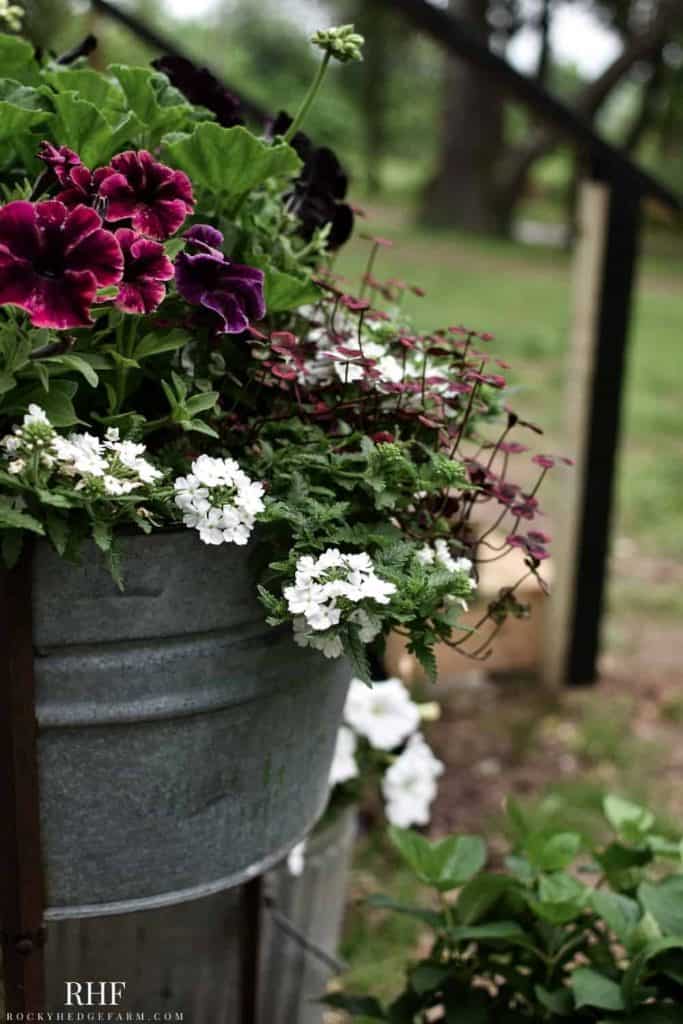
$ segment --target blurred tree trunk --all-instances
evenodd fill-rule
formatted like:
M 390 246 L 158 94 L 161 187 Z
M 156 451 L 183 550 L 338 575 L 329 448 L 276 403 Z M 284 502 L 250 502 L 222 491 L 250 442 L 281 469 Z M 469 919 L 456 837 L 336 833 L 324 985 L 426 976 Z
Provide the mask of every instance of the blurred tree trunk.
M 374 196 L 381 190 L 383 161 L 386 154 L 387 136 L 388 87 L 391 70 L 392 29 L 395 25 L 395 20 L 379 0 L 363 0 L 356 7 L 357 12 L 353 20 L 357 28 L 365 38 L 364 59 L 362 66 L 361 102 L 364 124 L 366 180 L 368 192 Z
M 421 219 L 428 224 L 461 228 L 489 234 L 509 234 L 517 202 L 523 197 L 530 172 L 534 164 L 558 144 L 560 136 L 546 125 L 530 130 L 520 144 L 511 144 L 504 136 L 502 100 L 483 75 L 465 61 L 453 58 L 448 60 L 445 83 L 444 119 L 438 168 L 425 193 Z M 581 89 L 571 105 L 576 112 L 588 121 L 592 121 L 606 100 L 638 61 L 656 62 L 669 33 L 683 25 L 683 5 L 680 0 L 659 0 L 653 5 L 648 26 L 624 39 L 623 50 L 601 75 Z M 490 43 L 487 14 L 495 0 L 450 0 L 449 10 Z M 538 81 L 546 79 L 551 59 L 549 43 L 554 0 L 545 0 L 539 23 L 541 46 L 536 74 Z M 410 16 L 413 4 L 408 0 L 401 0 L 401 10 Z M 643 128 L 636 126 L 638 136 Z M 644 116 L 649 120 L 649 107 Z
M 462 60 L 447 57 L 444 90 L 444 102 L 440 152 L 436 174 L 427 187 L 423 200 L 421 218 L 428 225 L 456 227 L 483 233 L 500 233 L 507 229 L 498 209 L 494 174 L 503 144 L 503 109 L 500 95 L 481 73 Z M 482 0 L 450 0 L 449 11 L 465 20 L 488 43 L 487 3 Z

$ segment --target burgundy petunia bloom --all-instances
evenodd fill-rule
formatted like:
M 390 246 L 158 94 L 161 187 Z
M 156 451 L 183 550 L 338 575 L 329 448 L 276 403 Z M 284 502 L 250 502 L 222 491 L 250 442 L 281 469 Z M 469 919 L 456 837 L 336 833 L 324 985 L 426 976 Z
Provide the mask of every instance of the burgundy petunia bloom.
M 123 255 L 114 234 L 102 228 L 102 220 L 95 211 L 83 205 L 69 211 L 62 203 L 55 200 L 35 203 L 19 200 L 8 204 L 0 210 L 0 304 L 15 305 L 27 311 L 34 326 L 62 329 L 91 325 L 89 309 L 95 298 L 98 287 L 110 286 L 120 281 L 123 268 Z
M 106 221 L 116 221 L 130 218 L 133 229 L 152 238 L 163 241 L 179 229 L 188 215 L 192 213 L 195 201 L 190 180 L 182 171 L 175 170 L 159 162 L 146 150 L 134 151 L 130 150 L 115 156 L 111 162 L 111 172 L 100 184 L 99 193 L 107 202 L 105 217 Z
M 166 255 L 163 245 L 142 236 L 129 228 L 121 228 L 114 232 L 124 257 L 123 277 L 114 304 L 120 309 L 128 313 L 147 314 L 155 310 L 164 299 L 166 291 L 164 282 L 170 280 L 174 275 L 173 265 Z
M 240 333 L 248 327 L 251 321 L 258 321 L 264 317 L 266 309 L 264 294 L 264 275 L 261 270 L 232 262 L 226 258 L 221 249 L 224 235 L 209 225 L 195 225 L 184 234 L 189 243 L 187 249 L 178 255 L 175 262 L 176 284 L 179 294 L 190 303 L 202 306 L 218 315 L 222 321 L 221 333 Z
M 302 174 L 296 179 L 289 201 L 301 224 L 301 234 L 309 241 L 317 228 L 330 224 L 326 247 L 331 250 L 336 250 L 347 241 L 353 231 L 354 215 L 352 207 L 343 201 L 348 189 L 348 177 L 333 151 L 327 147 L 315 147 L 304 133 L 296 132 L 290 143 L 303 162 Z M 270 127 L 272 136 L 285 135 L 293 120 L 281 110 Z
M 81 164 L 81 160 L 76 152 L 65 146 L 56 146 L 48 141 L 43 141 L 40 145 L 37 155 L 54 174 L 59 182 L 63 183 L 67 180 L 71 169 Z
M 213 112 L 219 125 L 230 127 L 243 124 L 240 100 L 229 91 L 206 67 L 198 66 L 188 59 L 180 56 L 163 56 L 152 61 L 152 66 L 166 75 L 174 86 L 193 104 L 200 105 Z

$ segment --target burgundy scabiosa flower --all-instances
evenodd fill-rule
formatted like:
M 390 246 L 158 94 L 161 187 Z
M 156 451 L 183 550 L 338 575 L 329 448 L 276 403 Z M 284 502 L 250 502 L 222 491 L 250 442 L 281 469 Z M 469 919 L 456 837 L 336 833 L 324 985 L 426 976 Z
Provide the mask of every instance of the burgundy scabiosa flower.
M 166 75 L 174 86 L 193 104 L 205 107 L 214 114 L 218 123 L 226 128 L 245 123 L 241 116 L 239 99 L 234 95 L 205 67 L 198 66 L 188 59 L 180 56 L 163 56 L 152 61 L 152 66 Z
M 136 151 L 130 150 L 115 156 L 111 162 L 111 172 L 99 185 L 99 195 L 107 201 L 105 220 L 112 221 L 130 219 L 133 229 L 156 240 L 165 240 L 177 231 L 194 208 L 194 199 L 190 179 L 181 171 L 175 170 L 155 160 L 147 150 Z
M 194 225 L 185 234 L 188 244 L 186 249 L 177 256 L 175 263 L 176 285 L 179 294 L 191 304 L 200 305 L 217 314 L 222 322 L 221 333 L 240 333 L 248 327 L 251 321 L 258 321 L 265 315 L 264 276 L 261 270 L 229 261 L 222 252 L 223 234 L 209 225 Z
M 92 323 L 88 312 L 99 288 L 119 283 L 123 269 L 123 255 L 114 234 L 102 228 L 101 217 L 92 209 L 81 205 L 70 211 L 63 203 L 55 200 L 35 203 L 19 200 L 10 203 L 0 209 L 0 304 L 15 305 L 27 311 L 34 326 L 62 329 L 86 326 Z
M 163 300 L 166 294 L 165 283 L 173 277 L 174 273 L 173 265 L 166 255 L 162 244 L 144 237 L 129 228 L 121 228 L 114 232 L 124 258 L 123 276 L 114 303 L 118 308 L 128 313 L 147 314 L 155 310 Z

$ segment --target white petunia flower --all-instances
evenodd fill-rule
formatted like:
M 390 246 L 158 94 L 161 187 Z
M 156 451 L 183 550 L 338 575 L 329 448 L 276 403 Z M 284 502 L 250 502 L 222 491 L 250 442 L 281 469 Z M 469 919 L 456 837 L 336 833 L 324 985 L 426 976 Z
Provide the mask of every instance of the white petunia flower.
M 344 720 L 357 734 L 365 737 L 374 748 L 382 750 L 393 750 L 406 740 L 419 726 L 420 718 L 419 711 L 409 692 L 399 679 L 392 678 L 382 682 L 376 682 L 369 686 L 358 679 L 352 679 L 344 711 Z
M 411 739 L 403 752 L 386 771 L 382 783 L 382 790 L 385 801 L 385 812 L 390 823 L 402 828 L 406 828 L 416 825 L 425 825 L 429 823 L 431 805 L 437 793 L 436 779 L 443 773 L 444 766 L 432 753 L 421 734 L 416 734 Z
M 305 866 L 305 853 L 307 844 L 307 840 L 303 840 L 292 848 L 287 858 L 287 868 L 290 874 L 295 877 L 300 877 L 303 873 Z
M 348 726 L 342 725 L 338 730 L 334 756 L 330 772 L 329 783 L 330 789 L 337 785 L 342 784 L 358 776 L 358 767 L 355 757 L 357 742 L 355 734 Z

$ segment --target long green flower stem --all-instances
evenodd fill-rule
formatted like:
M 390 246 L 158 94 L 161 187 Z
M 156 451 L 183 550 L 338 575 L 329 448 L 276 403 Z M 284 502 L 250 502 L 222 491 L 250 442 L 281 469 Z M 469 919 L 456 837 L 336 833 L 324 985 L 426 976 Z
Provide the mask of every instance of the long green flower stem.
M 283 138 L 286 143 L 289 143 L 299 129 L 308 111 L 315 99 L 324 79 L 331 57 L 330 52 L 325 52 L 312 82 L 307 93 L 302 102 L 291 124 Z

